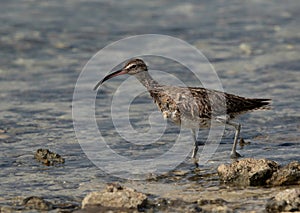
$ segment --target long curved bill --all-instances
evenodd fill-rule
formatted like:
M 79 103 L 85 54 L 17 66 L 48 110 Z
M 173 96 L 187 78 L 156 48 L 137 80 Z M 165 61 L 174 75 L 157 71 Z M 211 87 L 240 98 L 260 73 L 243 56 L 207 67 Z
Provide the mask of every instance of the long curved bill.
M 103 83 L 109 79 L 120 75 L 126 74 L 128 73 L 124 70 L 123 69 L 116 71 L 106 76 L 100 81 L 97 83 L 93 90 L 97 90 L 101 85 Z

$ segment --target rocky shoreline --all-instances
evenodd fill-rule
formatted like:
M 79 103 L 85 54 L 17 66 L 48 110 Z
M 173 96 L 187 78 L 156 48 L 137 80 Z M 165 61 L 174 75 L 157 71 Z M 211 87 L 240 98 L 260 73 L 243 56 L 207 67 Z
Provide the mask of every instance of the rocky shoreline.
M 223 164 L 218 167 L 214 175 L 218 175 L 219 181 L 219 186 L 204 187 L 195 183 L 191 188 L 184 190 L 177 189 L 175 180 L 169 191 L 165 190 L 166 193 L 154 192 L 145 188 L 146 183 L 140 184 L 139 181 L 107 183 L 102 191 L 94 191 L 90 192 L 83 198 L 78 198 L 75 200 L 69 200 L 63 197 L 54 199 L 41 197 L 33 195 L 25 198 L 19 197 L 14 200 L 9 204 L 1 206 L 0 212 L 38 212 L 42 211 L 53 212 L 74 212 L 78 213 L 99 212 L 222 212 L 249 211 L 249 206 L 254 205 L 258 205 L 250 212 L 283 212 L 281 211 L 291 212 L 300 211 L 300 163 L 296 161 L 289 163 L 288 165 L 282 166 L 274 161 L 263 159 L 247 158 L 235 161 L 227 165 Z M 58 162 L 63 163 L 61 156 L 48 150 L 44 150 L 38 149 L 35 155 L 37 161 L 48 166 L 53 166 L 56 164 L 48 162 Z M 178 178 L 186 179 L 186 172 L 174 171 Z M 149 187 L 157 182 L 157 180 L 149 180 Z M 248 206 L 246 209 L 242 206 Z M 206 181 L 210 181 L 208 177 Z M 164 187 L 163 183 L 160 187 Z

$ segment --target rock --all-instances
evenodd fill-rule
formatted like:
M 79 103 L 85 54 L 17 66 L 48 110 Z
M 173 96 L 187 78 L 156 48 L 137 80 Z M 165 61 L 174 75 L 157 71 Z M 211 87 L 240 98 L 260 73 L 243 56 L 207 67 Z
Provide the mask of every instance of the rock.
M 291 185 L 300 185 L 300 163 L 296 161 L 294 161 L 283 167 L 278 170 L 279 171 L 274 172 L 272 176 L 267 182 L 270 185 L 276 186 Z
M 222 164 L 217 169 L 220 180 L 226 183 L 230 183 L 235 185 L 244 186 L 253 186 L 266 185 L 266 182 L 278 168 L 280 166 L 276 162 L 264 159 L 259 159 L 248 158 L 236 161 L 229 165 Z
M 99 206 L 106 207 L 121 208 L 134 209 L 138 209 L 142 208 L 146 205 L 147 201 L 147 196 L 144 194 L 136 191 L 136 190 L 119 185 L 119 184 L 114 183 L 112 184 L 108 184 L 106 189 L 104 191 L 100 192 L 92 192 L 85 197 L 82 202 L 82 208 L 86 208 L 88 206 L 101 205 Z
M 218 173 L 221 180 L 226 183 L 231 183 L 236 185 L 249 186 L 255 186 L 264 185 L 277 186 L 296 185 L 300 185 L 300 163 L 296 161 L 292 162 L 285 166 L 281 168 L 276 162 L 264 159 L 255 159 L 250 158 L 237 161 L 229 165 L 225 165 L 223 164 L 218 167 Z
M 45 211 L 49 211 L 47 210 L 53 209 L 53 205 L 50 202 L 46 201 L 42 198 L 36 196 L 32 196 L 24 199 L 22 204 L 27 208 L 32 209 L 40 210 Z
M 267 203 L 266 207 L 266 211 L 269 212 L 279 212 L 286 211 L 291 212 L 300 211 L 300 190 L 299 188 L 297 189 L 287 189 L 279 193 Z
M 64 163 L 65 160 L 58 154 L 52 152 L 47 149 L 38 149 L 35 154 L 35 158 L 38 159 L 36 160 L 48 166 L 52 166 L 57 164 L 61 164 Z

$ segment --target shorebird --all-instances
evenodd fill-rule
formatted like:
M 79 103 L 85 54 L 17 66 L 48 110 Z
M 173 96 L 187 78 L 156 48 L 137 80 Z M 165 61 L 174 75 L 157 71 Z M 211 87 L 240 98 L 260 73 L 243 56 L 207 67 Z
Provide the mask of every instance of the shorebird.
M 98 82 L 94 88 L 95 91 L 107 80 L 120 75 L 127 74 L 135 76 L 146 88 L 162 113 L 163 117 L 175 123 L 175 124 L 190 128 L 192 131 L 194 146 L 192 154 L 192 158 L 195 159 L 198 149 L 198 144 L 196 134 L 199 128 L 208 128 L 213 123 L 226 124 L 235 128 L 235 134 L 230 157 L 235 158 L 242 157 L 236 150 L 241 127 L 240 123 L 232 121 L 238 115 L 257 109 L 262 109 L 269 104 L 270 99 L 252 98 L 247 98 L 219 91 L 196 87 L 183 87 L 163 85 L 160 84 L 152 78 L 144 61 L 140 59 L 132 59 L 127 62 L 123 68 L 108 75 Z

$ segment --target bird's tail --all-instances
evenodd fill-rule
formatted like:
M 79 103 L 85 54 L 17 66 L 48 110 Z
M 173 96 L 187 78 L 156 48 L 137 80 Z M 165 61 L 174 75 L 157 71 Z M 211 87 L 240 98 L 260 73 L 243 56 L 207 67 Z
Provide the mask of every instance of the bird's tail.
M 271 99 L 263 99 L 259 98 L 256 98 L 252 99 L 247 99 L 252 103 L 253 109 L 254 110 L 270 110 L 271 108 Z

